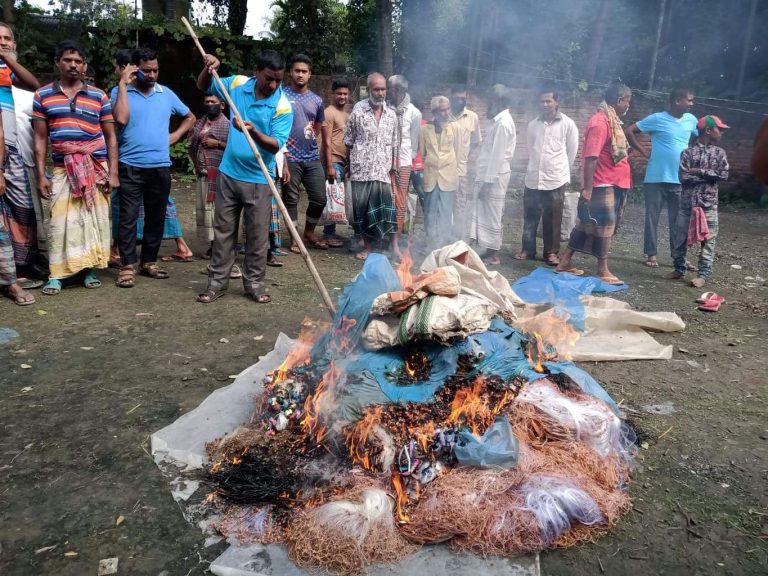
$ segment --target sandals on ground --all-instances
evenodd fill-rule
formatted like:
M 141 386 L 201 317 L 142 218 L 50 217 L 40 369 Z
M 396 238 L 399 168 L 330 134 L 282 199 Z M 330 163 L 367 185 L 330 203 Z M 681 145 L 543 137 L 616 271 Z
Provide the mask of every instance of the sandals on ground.
M 698 298 L 696 300 L 697 303 L 702 304 L 712 301 L 712 302 L 717 301 L 721 303 L 725 303 L 725 298 L 722 296 L 714 292 L 705 292 Z
M 19 293 L 14 294 L 10 291 L 10 287 L 4 287 L 2 294 L 13 301 L 17 305 L 22 306 L 26 306 L 30 305 L 35 304 L 36 301 L 33 295 L 23 289 Z
M 185 263 L 194 262 L 196 259 L 192 253 L 186 256 L 181 255 L 177 253 L 173 253 L 167 256 L 163 256 L 159 259 L 163 262 L 180 262 Z
M 158 266 L 156 262 L 152 262 L 150 263 L 145 263 L 140 266 L 139 271 L 140 274 L 154 279 L 166 279 L 170 276 L 167 271 Z
M 551 253 L 546 255 L 545 254 L 544 260 L 545 264 L 549 266 L 554 266 L 552 267 L 559 265 L 559 259 L 556 253 Z
M 120 268 L 118 274 L 118 276 L 115 283 L 117 287 L 126 288 L 130 288 L 134 286 L 135 280 L 135 271 L 132 265 L 128 265 Z
M 580 276 L 584 275 L 584 270 L 573 267 L 564 270 L 560 270 L 556 269 L 553 271 L 558 274 L 567 273 L 571 274 L 575 276 Z
M 89 270 L 86 274 L 83 283 L 86 289 L 93 289 L 100 288 L 102 284 L 98 278 L 93 270 Z
M 624 281 L 613 275 L 606 276 L 597 276 L 601 281 L 607 284 L 616 286 L 624 284 Z
M 42 289 L 41 292 L 46 295 L 57 295 L 61 292 L 62 288 L 62 284 L 60 280 L 56 279 L 49 279 L 48 281 Z
M 204 292 L 197 295 L 196 301 L 202 303 L 207 304 L 211 303 L 220 298 L 226 294 L 226 290 L 220 290 L 208 289 Z
M 326 237 L 324 239 L 325 244 L 330 248 L 340 248 L 344 246 L 345 242 L 341 239 L 337 237 L 332 236 Z
M 283 262 L 279 261 L 270 251 L 268 254 L 266 265 L 267 263 L 267 266 L 276 267 L 282 267 L 284 266 Z
M 257 285 L 251 290 L 246 290 L 245 295 L 247 298 L 251 299 L 257 303 L 263 304 L 271 302 L 271 296 L 267 293 L 266 288 L 262 285 Z

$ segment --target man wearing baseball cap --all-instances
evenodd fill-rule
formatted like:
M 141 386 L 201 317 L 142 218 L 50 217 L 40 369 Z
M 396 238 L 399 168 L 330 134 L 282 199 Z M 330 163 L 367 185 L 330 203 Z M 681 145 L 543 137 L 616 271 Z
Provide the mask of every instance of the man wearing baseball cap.
M 718 116 L 706 115 L 699 119 L 697 125 L 699 135 L 695 144 L 682 152 L 680 164 L 680 179 L 682 186 L 676 229 L 673 239 L 673 251 L 674 271 L 668 274 L 667 278 L 677 280 L 684 278 L 686 270 L 686 256 L 688 247 L 698 243 L 701 249 L 697 269 L 698 273 L 691 283 L 694 287 L 701 288 L 711 275 L 718 225 L 718 182 L 728 179 L 729 167 L 725 151 L 716 145 L 722 137 L 722 131 L 729 128 Z

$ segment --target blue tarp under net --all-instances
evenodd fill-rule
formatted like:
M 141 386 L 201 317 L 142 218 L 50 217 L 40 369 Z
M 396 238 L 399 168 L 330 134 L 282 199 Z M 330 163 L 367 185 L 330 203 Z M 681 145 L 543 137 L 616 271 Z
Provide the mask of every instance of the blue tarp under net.
M 607 284 L 595 276 L 577 276 L 567 273 L 555 273 L 552 269 L 538 268 L 531 273 L 517 280 L 512 286 L 516 294 L 527 303 L 534 304 L 552 304 L 557 311 L 564 310 L 570 315 L 569 322 L 577 329 L 583 332 L 585 312 L 580 296 L 596 293 L 609 293 L 628 289 L 628 284 L 616 285 Z
M 527 338 L 523 332 L 507 324 L 500 318 L 495 318 L 488 330 L 444 346 L 432 343 L 419 344 L 420 348 L 430 362 L 430 375 L 426 381 L 400 386 L 397 378 L 403 369 L 407 350 L 401 347 L 393 347 L 376 351 L 362 351 L 360 344 L 360 336 L 369 318 L 371 305 L 378 295 L 401 289 L 401 284 L 389 261 L 381 254 L 371 254 L 357 278 L 346 287 L 339 300 L 339 308 L 334 318 L 332 327 L 313 347 L 312 354 L 314 361 L 333 358 L 334 340 L 344 330 L 344 337 L 353 339 L 354 352 L 342 355 L 346 374 L 356 377 L 370 391 L 374 382 L 385 398 L 394 403 L 432 402 L 435 394 L 456 371 L 460 355 L 469 355 L 475 366 L 467 376 L 473 378 L 478 375 L 498 376 L 505 380 L 519 376 L 531 381 L 546 377 L 546 373 L 537 372 L 526 356 Z M 598 291 L 615 291 L 616 287 L 607 285 L 595 278 L 578 278 L 571 275 L 555 275 L 550 270 L 540 269 L 523 279 L 523 292 L 536 293 L 530 285 L 539 278 L 552 279 L 549 289 L 539 290 L 539 297 L 548 292 L 552 296 L 563 294 L 570 302 L 580 294 Z M 585 392 L 605 401 L 618 413 L 617 405 L 595 379 L 569 361 L 543 363 L 549 373 L 567 375 Z M 349 385 L 354 387 L 354 379 L 350 379 Z M 349 330 L 350 321 L 355 325 Z

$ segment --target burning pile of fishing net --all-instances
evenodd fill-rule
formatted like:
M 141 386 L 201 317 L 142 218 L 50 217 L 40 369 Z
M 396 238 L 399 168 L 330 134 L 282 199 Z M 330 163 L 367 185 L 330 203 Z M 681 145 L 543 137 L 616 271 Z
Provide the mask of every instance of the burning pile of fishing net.
M 357 575 L 372 563 L 398 561 L 423 544 L 446 542 L 456 550 L 485 555 L 518 555 L 590 540 L 612 526 L 631 506 L 625 488 L 634 456 L 633 436 L 608 394 L 587 373 L 558 356 L 556 347 L 511 325 L 517 299 L 504 279 L 488 271 L 466 245 L 459 243 L 434 254 L 422 266 L 423 276 L 408 277 L 407 262 L 397 276 L 386 259 L 372 255 L 360 276 L 345 290 L 333 325 L 325 327 L 306 322 L 299 341 L 280 367 L 267 378 L 249 425 L 208 446 L 208 472 L 218 504 L 227 507 L 216 529 L 242 544 L 284 542 L 291 559 L 300 566 Z M 388 332 L 392 325 L 399 334 L 397 345 L 382 347 L 368 336 Z M 462 296 L 462 304 L 438 301 Z

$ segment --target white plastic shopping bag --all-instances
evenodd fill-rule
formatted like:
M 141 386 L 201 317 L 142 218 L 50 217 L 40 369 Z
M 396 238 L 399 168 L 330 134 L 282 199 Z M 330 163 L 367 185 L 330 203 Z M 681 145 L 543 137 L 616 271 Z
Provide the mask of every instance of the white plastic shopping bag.
M 326 204 L 321 221 L 323 224 L 348 224 L 346 211 L 345 190 L 344 182 L 338 182 L 330 183 L 326 182 Z

